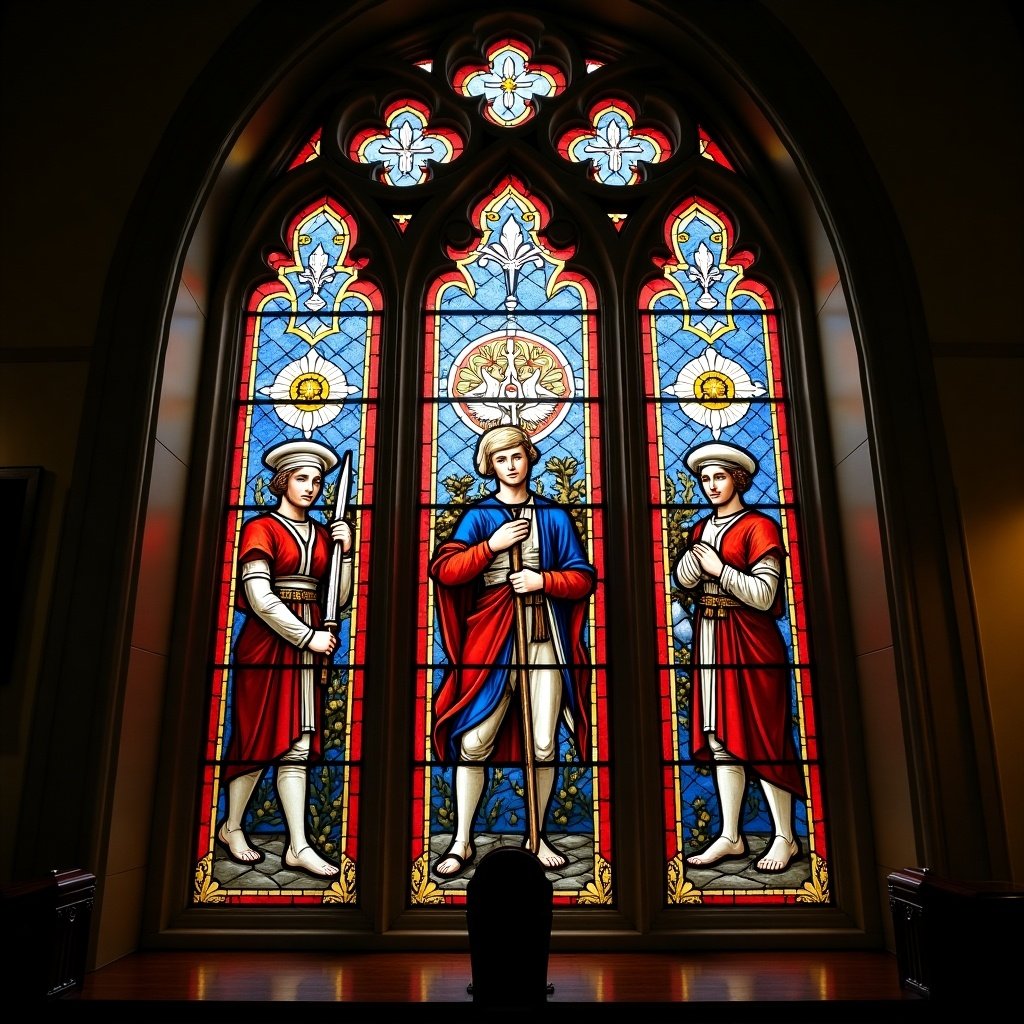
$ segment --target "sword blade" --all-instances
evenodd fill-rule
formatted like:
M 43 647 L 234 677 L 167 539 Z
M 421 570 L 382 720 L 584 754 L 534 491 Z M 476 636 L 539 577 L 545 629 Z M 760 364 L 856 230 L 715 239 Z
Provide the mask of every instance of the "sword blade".
M 332 546 L 324 613 L 324 627 L 333 631 L 337 628 L 339 619 L 338 612 L 338 603 L 343 553 L 342 545 L 336 540 Z M 336 483 L 335 505 L 332 522 L 343 519 L 346 513 L 351 483 L 351 451 L 345 451 Z

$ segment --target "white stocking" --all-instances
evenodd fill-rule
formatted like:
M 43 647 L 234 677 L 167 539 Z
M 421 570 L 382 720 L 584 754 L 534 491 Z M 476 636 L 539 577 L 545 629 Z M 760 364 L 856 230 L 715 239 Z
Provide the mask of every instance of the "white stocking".
M 733 843 L 738 842 L 740 834 L 740 819 L 746 780 L 745 769 L 733 759 L 715 733 L 711 732 L 708 737 L 715 763 L 716 779 L 719 794 L 721 818 L 721 834 Z
M 740 838 L 740 817 L 746 780 L 744 767 L 734 764 L 717 764 L 715 770 L 720 802 L 721 822 L 721 834 L 735 844 Z
M 228 785 L 228 810 L 226 822 L 226 828 L 230 833 L 242 828 L 250 799 L 262 773 L 261 769 L 232 779 Z
M 794 839 L 792 819 L 792 803 L 793 797 L 790 792 L 772 784 L 762 781 L 762 785 L 769 808 L 773 822 L 774 833 L 792 843 Z
M 281 764 L 277 770 L 276 786 L 289 837 L 289 843 L 293 852 L 297 854 L 300 850 L 308 845 L 306 830 L 306 810 L 308 802 L 307 765 L 289 765 Z
M 455 771 L 456 831 L 453 842 L 465 843 L 467 850 L 471 841 L 473 824 L 480 799 L 484 788 L 485 770 L 482 766 L 472 766 L 460 765 Z
M 311 734 L 303 733 L 292 745 L 277 768 L 276 785 L 279 800 L 285 820 L 292 852 L 296 854 L 309 845 L 306 830 L 306 816 L 308 801 L 308 762 Z

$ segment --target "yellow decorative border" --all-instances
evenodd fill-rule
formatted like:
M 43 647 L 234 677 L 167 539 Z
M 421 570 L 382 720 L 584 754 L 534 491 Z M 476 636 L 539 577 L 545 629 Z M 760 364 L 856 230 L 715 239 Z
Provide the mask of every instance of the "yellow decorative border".
M 207 854 L 198 861 L 195 871 L 195 880 L 193 902 L 204 904 L 220 903 L 225 902 L 226 896 L 219 883 L 214 880 L 212 871 L 213 859 L 212 854 Z
M 829 874 L 827 862 L 815 853 L 811 853 L 811 877 L 796 896 L 797 903 L 830 903 Z
M 595 876 L 594 881 L 588 883 L 580 894 L 578 900 L 579 905 L 606 905 L 612 903 L 612 875 L 611 866 L 607 860 L 595 853 Z
M 687 904 L 699 904 L 703 902 L 702 893 L 690 881 L 686 879 L 683 864 L 683 856 L 680 852 L 667 862 L 667 885 L 666 890 L 669 903 L 674 905 Z
M 324 893 L 323 898 L 323 904 L 351 904 L 356 902 L 357 893 L 356 886 L 356 865 L 353 859 L 342 853 L 340 865 L 340 875 Z
M 425 852 L 413 863 L 411 875 L 411 898 L 414 905 L 440 904 L 445 902 L 445 896 L 440 887 L 429 878 L 429 853 Z

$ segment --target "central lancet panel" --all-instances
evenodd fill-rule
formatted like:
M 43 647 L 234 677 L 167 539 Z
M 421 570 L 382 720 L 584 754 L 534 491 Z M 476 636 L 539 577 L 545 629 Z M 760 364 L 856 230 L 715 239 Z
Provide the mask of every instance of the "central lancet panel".
M 598 309 L 591 281 L 566 266 L 575 250 L 554 246 L 544 233 L 551 210 L 518 179 L 503 179 L 473 210 L 474 243 L 449 250 L 453 266 L 431 283 L 424 312 L 418 649 L 410 899 L 416 906 L 463 904 L 468 880 L 482 856 L 505 845 L 521 845 L 536 852 L 552 880 L 557 904 L 608 906 L 613 902 L 605 649 L 600 413 L 597 380 Z

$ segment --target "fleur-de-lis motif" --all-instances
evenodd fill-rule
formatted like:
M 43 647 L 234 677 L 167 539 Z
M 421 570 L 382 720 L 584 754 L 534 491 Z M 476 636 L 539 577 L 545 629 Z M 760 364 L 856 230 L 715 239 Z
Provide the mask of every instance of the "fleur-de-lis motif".
M 309 284 L 312 294 L 304 303 L 305 307 L 316 312 L 325 307 L 326 303 L 319 293 L 324 284 L 331 282 L 335 276 L 335 270 L 329 265 L 330 260 L 322 245 L 318 244 L 316 248 L 309 255 L 305 269 L 298 276 L 298 280 L 303 283 Z
M 397 132 L 393 132 L 388 141 L 381 144 L 380 153 L 398 156 L 398 166 L 400 174 L 405 175 L 412 173 L 414 159 L 417 155 L 430 156 L 434 147 L 422 139 L 422 131 L 414 130 L 408 122 L 404 122 L 398 127 Z
M 407 97 L 393 103 L 385 110 L 383 127 L 369 127 L 356 132 L 348 142 L 348 156 L 357 163 L 381 165 L 380 180 L 392 186 L 407 187 L 418 185 L 427 179 L 431 163 L 438 165 L 449 163 L 461 155 L 464 145 L 462 137 L 454 129 L 429 125 L 431 110 L 422 102 L 412 97 Z
M 542 250 L 531 240 L 525 241 L 522 231 L 515 219 L 510 217 L 503 225 L 497 242 L 490 242 L 480 248 L 479 266 L 486 266 L 492 259 L 503 269 L 506 281 L 506 309 L 514 309 L 517 303 L 515 294 L 519 276 L 524 267 L 531 264 L 541 269 L 544 265 Z
M 652 123 L 637 127 L 637 111 L 623 98 L 601 100 L 593 105 L 589 112 L 589 125 L 569 128 L 557 141 L 559 155 L 573 163 L 589 163 L 592 176 L 603 185 L 626 186 L 640 182 L 639 164 L 652 165 L 666 161 L 672 154 L 672 144 L 666 132 Z
M 603 134 L 599 133 L 588 143 L 584 146 L 583 153 L 597 155 L 602 154 L 607 157 L 609 170 L 614 173 L 618 173 L 622 170 L 624 153 L 643 153 L 643 148 L 639 143 L 632 140 L 628 128 L 623 132 L 617 120 L 610 120 Z
M 688 268 L 687 273 L 690 280 L 700 284 L 702 288 L 702 293 L 697 303 L 702 309 L 710 309 L 716 306 L 716 300 L 710 293 L 711 285 L 723 279 L 723 273 L 715 262 L 714 255 L 705 242 L 701 242 L 694 255 L 694 264 Z

